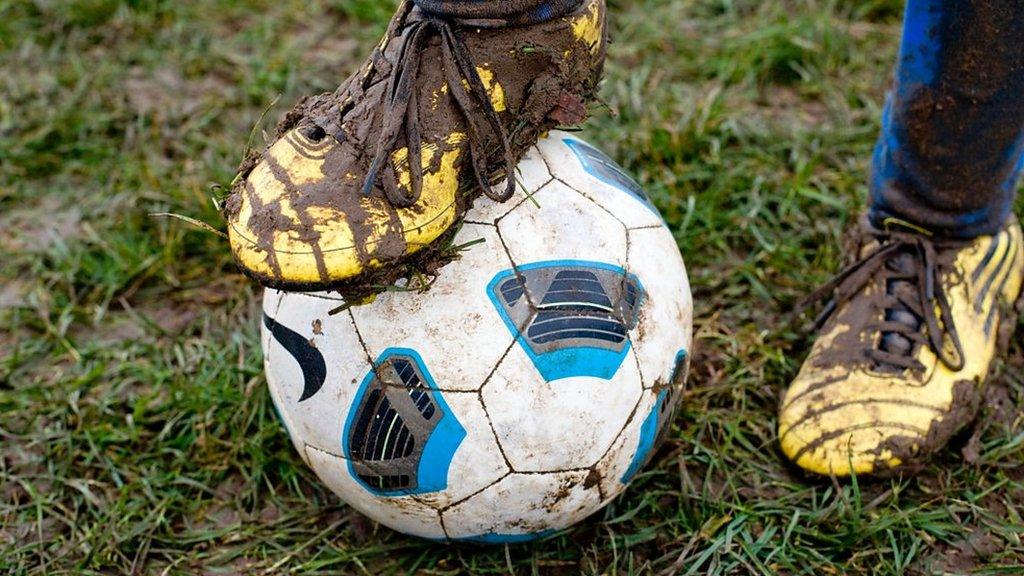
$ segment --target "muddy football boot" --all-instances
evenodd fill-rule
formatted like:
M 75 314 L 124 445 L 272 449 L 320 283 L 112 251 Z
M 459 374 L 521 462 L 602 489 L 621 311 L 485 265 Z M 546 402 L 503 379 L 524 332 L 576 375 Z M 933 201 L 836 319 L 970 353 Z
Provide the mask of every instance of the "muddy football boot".
M 1005 346 L 1014 327 L 1024 273 L 1024 249 L 1020 225 L 1014 219 L 997 234 L 968 241 L 950 241 L 930 238 L 925 231 L 897 221 L 888 221 L 886 231 L 862 223 L 859 259 L 816 294 L 833 297 L 819 318 L 821 332 L 801 370 L 784 397 L 780 412 L 779 435 L 785 455 L 805 470 L 825 475 L 886 474 L 911 471 L 974 419 L 980 404 L 981 389 L 999 347 Z
M 344 294 L 369 295 L 416 271 L 433 271 L 445 257 L 445 247 L 462 215 L 482 193 L 501 202 L 514 193 L 515 178 L 497 186 L 545 130 L 581 122 L 599 81 L 607 44 L 604 0 L 588 0 L 566 13 L 538 23 L 521 25 L 511 21 L 442 19 L 425 13 L 406 0 L 368 61 L 333 93 L 303 100 L 277 128 L 277 138 L 264 152 L 245 161 L 224 208 L 233 254 L 244 272 L 268 287 L 298 291 L 338 290 Z

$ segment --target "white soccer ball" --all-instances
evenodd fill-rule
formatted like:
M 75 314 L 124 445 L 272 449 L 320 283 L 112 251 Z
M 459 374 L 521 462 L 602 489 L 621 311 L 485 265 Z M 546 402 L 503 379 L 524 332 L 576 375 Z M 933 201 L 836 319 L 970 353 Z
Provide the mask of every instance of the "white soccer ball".
M 517 170 L 521 189 L 509 203 L 479 200 L 455 240 L 458 245 L 474 243 L 457 261 L 445 266 L 427 293 L 387 292 L 370 304 L 331 314 L 343 304 L 336 295 L 288 293 L 270 290 L 265 293 L 262 343 L 272 398 L 299 453 L 326 485 L 363 514 L 398 531 L 430 539 L 505 542 L 529 540 L 568 527 L 590 515 L 621 493 L 648 459 L 669 425 L 687 373 L 692 335 L 692 301 L 684 263 L 670 231 L 635 181 L 600 151 L 572 135 L 555 131 L 530 151 Z

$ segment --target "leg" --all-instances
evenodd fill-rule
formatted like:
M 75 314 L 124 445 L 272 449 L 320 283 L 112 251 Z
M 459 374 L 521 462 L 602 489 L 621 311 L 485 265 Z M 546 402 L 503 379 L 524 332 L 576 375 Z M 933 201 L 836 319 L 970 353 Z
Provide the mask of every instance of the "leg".
M 860 230 L 859 259 L 816 294 L 833 298 L 823 314 L 821 333 L 780 407 L 779 430 L 782 451 L 800 467 L 822 475 L 879 474 L 913 470 L 974 419 L 980 404 L 980 390 L 998 350 L 1000 325 L 1016 323 L 1010 305 L 1019 298 L 1024 271 L 1024 239 L 1011 209 L 1024 138 L 1024 0 L 910 0 L 895 86 L 886 108 L 883 133 L 875 154 L 871 209 Z
M 910 0 L 907 6 L 905 27 L 894 87 L 886 107 L 883 130 L 874 158 L 871 217 L 878 226 L 887 217 L 897 217 L 943 235 L 964 238 L 996 233 L 1010 214 L 1024 143 L 1024 0 Z
M 444 245 L 454 234 L 459 220 L 479 195 L 506 202 L 515 192 L 515 178 L 502 179 L 542 134 L 557 126 L 577 125 L 586 116 L 586 103 L 595 96 L 607 45 L 604 0 L 403 0 L 384 37 L 364 63 L 335 92 L 304 99 L 277 128 L 277 138 L 260 154 L 251 154 L 243 164 L 224 206 L 230 244 L 241 270 L 267 287 L 299 291 L 337 290 L 351 302 L 363 302 L 418 269 L 434 270 L 449 260 Z

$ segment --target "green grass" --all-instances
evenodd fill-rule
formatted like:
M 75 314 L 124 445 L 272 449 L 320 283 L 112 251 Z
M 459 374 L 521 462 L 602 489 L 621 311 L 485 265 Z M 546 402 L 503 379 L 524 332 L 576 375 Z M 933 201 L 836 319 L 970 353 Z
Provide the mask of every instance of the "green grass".
M 603 96 L 607 104 L 588 124 L 585 132 L 644 182 L 669 222 L 687 259 L 697 305 L 698 350 L 687 396 L 670 440 L 627 493 L 589 521 L 548 541 L 506 548 L 437 545 L 407 538 L 366 521 L 323 488 L 298 458 L 276 420 L 261 372 L 257 332 L 258 291 L 236 272 L 221 238 L 149 213 L 174 212 L 219 224 L 214 198 L 230 182 L 252 128 L 276 97 L 265 130 L 302 94 L 332 89 L 371 47 L 392 10 L 380 0 L 63 0 L 0 0 L 0 448 L 0 574 L 267 574 L 290 573 L 389 574 L 912 574 L 951 573 L 1019 574 L 1024 568 L 1024 416 L 1024 361 L 1019 338 L 992 387 L 979 429 L 963 436 L 917 478 L 844 484 L 805 478 L 783 462 L 774 437 L 776 400 L 798 367 L 813 335 L 787 319 L 792 305 L 839 266 L 841 238 L 864 204 L 867 164 L 898 39 L 900 3 L 892 0 L 617 0 L 612 13 L 615 36 Z M 976 443 L 981 456 L 967 464 L 959 449 Z

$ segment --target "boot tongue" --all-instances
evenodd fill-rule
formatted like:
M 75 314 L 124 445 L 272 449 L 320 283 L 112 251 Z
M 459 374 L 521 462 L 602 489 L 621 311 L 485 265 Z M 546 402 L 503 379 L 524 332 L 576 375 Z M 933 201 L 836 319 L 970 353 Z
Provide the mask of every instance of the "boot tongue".
M 916 285 L 917 275 L 916 267 L 920 264 L 910 252 L 902 252 L 888 260 L 886 267 L 888 272 L 886 280 L 886 292 L 892 296 L 902 296 L 906 301 L 917 299 L 918 289 Z M 890 331 L 882 333 L 879 345 L 881 350 L 894 355 L 910 356 L 914 348 L 914 342 L 904 334 Z M 917 332 L 921 329 L 922 321 L 917 315 L 902 305 L 896 304 L 884 311 L 886 321 L 905 325 L 909 333 Z M 902 368 L 881 363 L 877 367 L 884 371 L 901 372 Z

